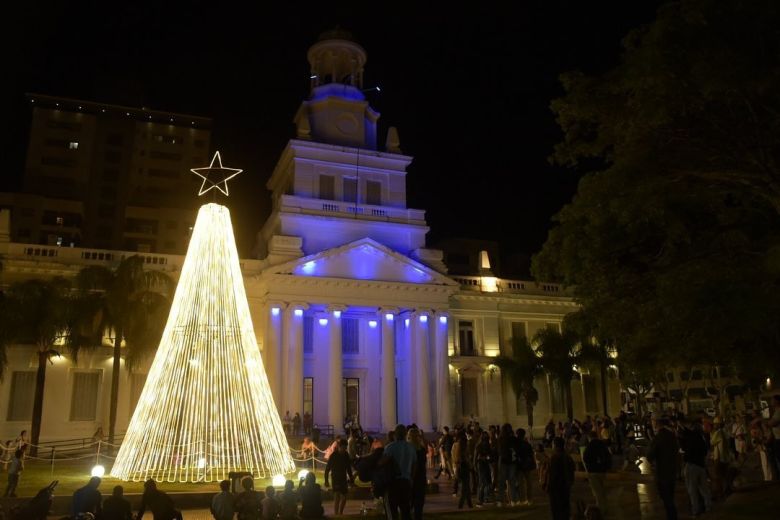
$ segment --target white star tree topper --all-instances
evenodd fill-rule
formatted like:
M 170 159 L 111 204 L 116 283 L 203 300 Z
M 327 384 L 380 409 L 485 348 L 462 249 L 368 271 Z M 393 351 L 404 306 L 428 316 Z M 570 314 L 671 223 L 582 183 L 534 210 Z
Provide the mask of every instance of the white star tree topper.
M 198 194 L 200 196 L 215 188 L 221 192 L 226 196 L 229 196 L 227 181 L 240 174 L 243 170 L 239 169 L 223 167 L 219 151 L 217 151 L 213 157 L 208 167 L 196 168 L 191 169 L 192 173 L 202 178 L 203 181 Z M 222 178 L 215 182 L 214 177 Z

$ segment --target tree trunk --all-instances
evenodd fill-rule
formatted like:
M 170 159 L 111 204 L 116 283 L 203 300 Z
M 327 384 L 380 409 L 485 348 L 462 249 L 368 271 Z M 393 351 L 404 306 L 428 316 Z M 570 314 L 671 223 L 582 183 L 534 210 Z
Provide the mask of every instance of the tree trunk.
M 563 385 L 564 390 L 565 394 L 567 414 L 569 422 L 571 423 L 573 419 L 573 402 L 571 386 L 571 379 Z
M 38 365 L 37 369 L 33 411 L 32 415 L 31 434 L 30 442 L 31 444 L 29 456 L 37 456 L 37 448 L 39 441 L 41 429 L 43 405 L 44 392 L 46 373 L 46 367 L 49 355 L 47 349 L 38 352 Z
M 608 389 L 607 380 L 607 368 L 606 363 L 603 359 L 600 363 L 601 390 L 603 408 L 605 416 L 609 416 L 608 405 L 607 393 Z
M 120 370 L 121 358 L 121 341 L 123 331 L 116 329 L 113 350 L 113 360 L 110 405 L 109 430 L 108 442 L 112 444 L 115 442 L 115 431 L 117 411 L 118 401 L 118 391 Z
M 529 433 L 529 438 L 533 439 L 533 423 L 534 425 L 533 414 L 534 407 L 526 398 L 526 406 L 527 418 Z

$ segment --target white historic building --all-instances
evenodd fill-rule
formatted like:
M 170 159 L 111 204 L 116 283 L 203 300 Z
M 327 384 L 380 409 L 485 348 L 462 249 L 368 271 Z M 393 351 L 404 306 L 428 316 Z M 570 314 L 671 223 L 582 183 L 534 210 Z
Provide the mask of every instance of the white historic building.
M 513 335 L 532 336 L 539 328 L 559 325 L 565 315 L 578 307 L 559 285 L 494 278 L 485 253 L 480 274 L 449 277 L 441 252 L 425 248 L 427 228 L 424 210 L 406 207 L 406 168 L 414 159 L 401 153 L 397 131 L 391 127 L 381 151 L 376 137 L 379 114 L 370 107 L 361 90 L 366 51 L 342 34 L 331 34 L 310 48 L 312 91 L 295 116 L 297 135 L 286 145 L 267 185 L 272 194 L 273 210 L 258 234 L 257 258 L 241 261 L 253 321 L 274 397 L 281 414 L 311 412 L 314 424 L 341 426 L 346 416 L 356 416 L 367 431 L 388 430 L 398 422 L 416 423 L 426 430 L 474 417 L 483 423 L 527 424 L 525 406 L 518 402 L 491 359 L 505 352 Z M 77 364 L 65 354 L 48 368 L 41 440 L 91 436 L 98 426 L 107 426 L 111 371 L 110 337 L 105 346 L 80 356 Z M 15 243 L 8 239 L 8 211 L 0 218 L 0 253 L 3 259 L 2 286 L 30 277 L 73 276 L 86 265 L 111 265 L 134 252 L 79 249 Z M 15 345 L 9 348 L 9 365 L 0 386 L 0 439 L 14 438 L 21 429 L 29 429 L 37 358 L 31 346 Z M 602 413 L 599 374 L 581 367 L 579 378 L 572 382 L 575 414 Z M 126 428 L 145 379 L 144 370 L 123 371 L 119 391 L 118 432 Z M 544 376 L 537 383 L 540 396 L 534 418 L 538 429 L 549 417 L 565 418 L 563 392 Z M 168 271 L 175 279 L 184 259 L 180 256 L 143 253 L 149 268 Z M 620 406 L 618 381 L 608 380 L 609 412 L 616 413 Z

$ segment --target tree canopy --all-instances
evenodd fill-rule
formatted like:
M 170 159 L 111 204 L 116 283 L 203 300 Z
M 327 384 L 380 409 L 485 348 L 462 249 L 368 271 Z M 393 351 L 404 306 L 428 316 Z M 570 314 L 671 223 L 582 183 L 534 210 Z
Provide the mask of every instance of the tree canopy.
M 625 38 L 622 60 L 616 67 L 598 76 L 574 72 L 561 76 L 566 95 L 551 104 L 564 135 L 551 159 L 584 172 L 574 200 L 555 217 L 557 223 L 531 269 L 538 279 L 557 280 L 575 287 L 575 295 L 596 321 L 599 332 L 617 345 L 624 360 L 660 367 L 665 364 L 739 364 L 745 373 L 759 355 L 768 376 L 778 370 L 778 329 L 780 265 L 780 4 L 758 1 L 683 0 L 662 6 L 653 24 L 636 29 Z M 751 349 L 749 356 L 737 355 L 735 345 Z M 648 369 L 643 367 L 637 377 L 646 378 Z

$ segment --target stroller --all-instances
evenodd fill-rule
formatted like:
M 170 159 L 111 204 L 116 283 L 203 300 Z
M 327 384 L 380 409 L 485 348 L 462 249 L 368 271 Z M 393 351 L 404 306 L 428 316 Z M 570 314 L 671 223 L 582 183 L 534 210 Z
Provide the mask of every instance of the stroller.
M 46 520 L 50 510 L 52 503 L 53 492 L 59 481 L 54 480 L 46 487 L 42 489 L 30 500 L 26 503 L 15 507 L 10 510 L 8 516 L 8 520 Z

